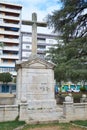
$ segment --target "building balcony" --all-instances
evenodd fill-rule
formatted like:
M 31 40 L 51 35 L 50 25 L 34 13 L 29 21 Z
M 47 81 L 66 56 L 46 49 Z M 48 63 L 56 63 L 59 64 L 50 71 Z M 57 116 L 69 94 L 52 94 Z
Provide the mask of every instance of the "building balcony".
M 37 53 L 41 53 L 44 54 L 46 50 L 37 50 Z
M 37 45 L 39 45 L 46 46 L 46 42 L 40 43 L 42 42 L 39 43 L 38 41 Z
M 5 59 L 13 59 L 18 60 L 19 59 L 19 55 L 10 54 L 12 55 L 8 54 L 2 54 L 4 55 L 0 55 L 0 58 Z
M 7 31 L 0 30 L 0 34 L 6 35 L 10 35 L 19 36 L 20 34 L 20 32 Z
M 17 74 L 17 72 L 15 70 L 15 62 L 14 64 L 10 63 L 1 63 L 0 66 L 0 73 L 6 72 L 10 72 L 12 75 L 16 76 Z
M 21 10 L 12 9 L 8 8 L 0 7 L 0 11 L 4 12 L 8 12 L 11 13 L 20 14 Z
M 37 51 L 42 51 L 42 52 L 46 51 L 46 48 L 37 48 Z
M 40 44 L 45 44 L 46 42 L 47 41 L 37 40 L 37 43 Z
M 7 63 L 0 63 L 0 68 L 3 67 L 15 67 L 15 63 L 5 62 Z
M 20 21 L 20 18 L 19 17 L 9 16 L 1 15 L 0 13 L 0 18 L 2 19 L 6 19 L 11 20 Z
M 19 47 L 14 47 L 10 46 L 12 47 L 5 46 L 4 45 L 3 50 L 12 51 L 17 51 L 18 52 L 19 51 Z
M 15 39 L 5 38 L 0 38 L 0 42 L 12 43 L 16 43 L 19 44 L 19 39 Z
M 9 27 L 20 28 L 20 24 L 14 24 L 8 23 L 0 22 L 0 26 L 3 27 Z

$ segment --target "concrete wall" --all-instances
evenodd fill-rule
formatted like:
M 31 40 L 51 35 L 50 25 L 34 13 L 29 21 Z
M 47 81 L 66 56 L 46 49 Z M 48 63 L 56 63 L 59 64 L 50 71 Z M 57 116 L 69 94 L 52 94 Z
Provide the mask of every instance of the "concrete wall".
M 15 120 L 18 115 L 18 105 L 1 105 L 0 108 L 0 122 L 6 121 L 10 121 Z
M 87 120 L 87 103 L 78 103 L 68 102 L 64 102 L 63 105 L 63 115 L 67 121 L 78 120 Z
M 61 122 L 68 122 L 76 120 L 87 120 L 87 103 L 73 103 L 73 99 L 72 102 L 65 102 L 63 103 L 63 107 L 58 106 L 54 109 L 47 109 L 49 108 L 43 109 L 28 109 L 28 105 L 29 104 L 25 103 L 20 104 L 20 107 L 19 120 L 23 120 L 29 123 L 34 123 L 40 121 L 38 122 L 47 121 L 56 121 L 54 120 Z
M 29 123 L 34 123 L 40 121 L 38 122 L 43 121 L 56 121 L 54 120 L 61 122 L 67 122 L 75 120 L 87 120 L 87 103 L 78 103 L 68 102 L 64 102 L 63 104 L 63 108 L 61 108 L 57 106 L 57 108 L 53 109 L 38 109 L 34 110 L 32 109 L 28 109 L 28 104 L 26 103 L 21 103 L 20 105 L 20 109 L 18 109 L 18 105 L 1 105 L 0 108 L 0 122 L 9 121 L 15 120 L 19 114 L 19 120 L 25 121 Z
M 6 93 L 0 93 L 0 105 L 14 105 L 15 104 L 15 100 L 16 96 L 14 94 Z

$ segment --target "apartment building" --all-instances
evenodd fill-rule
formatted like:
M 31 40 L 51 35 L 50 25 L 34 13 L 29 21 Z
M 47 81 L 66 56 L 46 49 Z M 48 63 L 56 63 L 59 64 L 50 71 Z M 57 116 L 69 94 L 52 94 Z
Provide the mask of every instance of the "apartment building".
M 1 0 L 0 3 L 0 73 L 3 72 L 9 72 L 14 76 L 16 76 L 15 66 L 15 62 L 20 59 L 20 60 L 25 61 L 26 61 L 31 53 L 32 47 L 32 33 L 30 32 L 24 31 L 26 32 L 21 31 L 21 16 L 22 6 L 17 4 L 13 4 L 11 3 L 5 2 Z M 44 34 L 38 33 L 37 36 L 37 54 L 38 54 L 43 57 L 43 56 L 47 55 L 46 51 L 49 50 L 50 47 L 54 46 L 57 42 L 57 36 L 52 34 Z
M 22 6 L 17 4 L 8 3 L 3 1 L 0 1 L 0 73 L 3 72 L 9 72 L 13 75 L 15 76 L 16 74 L 15 68 L 15 64 L 16 60 L 19 60 L 20 58 L 20 52 L 19 54 L 20 46 L 20 37 L 21 21 L 21 14 Z
M 41 56 L 42 57 L 44 57 L 48 54 L 46 52 L 48 51 L 50 47 L 55 47 L 55 44 L 57 44 L 57 35 L 50 34 L 46 34 L 38 33 L 37 36 L 37 54 Z M 30 32 L 21 32 L 21 59 L 22 61 L 26 61 L 31 53 L 32 47 L 32 33 Z

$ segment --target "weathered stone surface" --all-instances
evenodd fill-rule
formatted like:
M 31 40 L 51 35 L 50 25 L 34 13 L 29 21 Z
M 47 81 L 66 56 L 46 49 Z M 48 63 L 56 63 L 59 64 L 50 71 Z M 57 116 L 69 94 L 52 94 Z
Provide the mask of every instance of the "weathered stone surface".
M 0 122 L 7 121 L 11 121 L 16 119 L 18 115 L 18 105 L 1 105 L 0 108 Z
M 70 96 L 66 96 L 65 98 L 65 102 L 73 102 L 73 98 Z
M 17 67 L 17 73 L 18 71 L 17 78 L 17 103 L 20 104 L 20 114 L 19 119 L 31 122 L 31 118 L 32 118 L 32 122 L 39 121 L 49 121 L 58 120 L 59 114 L 57 116 L 56 101 L 54 97 L 54 72 L 53 67 L 54 69 L 54 64 L 48 62 L 41 58 L 36 55 L 31 55 L 28 61 L 20 63 L 18 63 L 16 67 Z
M 75 120 L 87 120 L 87 103 L 78 103 L 68 102 L 64 102 L 63 107 L 63 117 L 65 118 L 66 122 L 72 121 Z M 61 123 L 61 120 L 60 121 Z
M 31 56 L 30 56 L 29 60 L 25 62 L 21 63 L 20 62 L 17 66 L 18 71 L 17 78 L 17 99 L 18 103 L 20 103 L 23 96 L 24 97 L 25 97 L 27 101 L 27 103 L 30 105 L 27 107 L 32 108 L 50 108 L 55 107 L 56 103 L 56 100 L 54 98 L 54 69 L 53 71 L 54 64 L 48 62 L 35 55 Z
M 82 98 L 86 98 L 87 97 L 86 94 L 82 94 Z
M 21 103 L 27 103 L 27 98 L 26 97 L 22 97 L 21 99 Z
M 4 93 L 0 93 L 0 105 L 14 105 L 15 103 L 15 95 L 14 94 Z
M 40 108 L 36 109 L 32 108 L 34 109 L 29 109 L 28 106 L 28 104 L 21 104 L 20 107 L 20 114 L 19 118 L 20 116 L 19 120 L 23 121 L 24 119 L 27 123 L 32 124 L 30 123 L 35 123 L 39 122 L 37 123 L 41 122 L 39 123 L 43 122 L 47 122 L 52 121 L 50 122 L 54 121 L 58 121 L 58 120 L 61 116 L 63 113 L 63 109 L 59 107 L 53 108 L 54 109 L 50 108 L 52 109 L 48 108 Z

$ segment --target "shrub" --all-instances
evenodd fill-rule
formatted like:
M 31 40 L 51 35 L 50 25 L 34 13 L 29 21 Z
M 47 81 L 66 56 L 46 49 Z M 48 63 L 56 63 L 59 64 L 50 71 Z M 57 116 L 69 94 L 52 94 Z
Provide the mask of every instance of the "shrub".
M 85 86 L 84 86 L 80 88 L 81 93 L 82 92 L 86 92 L 86 90 Z

